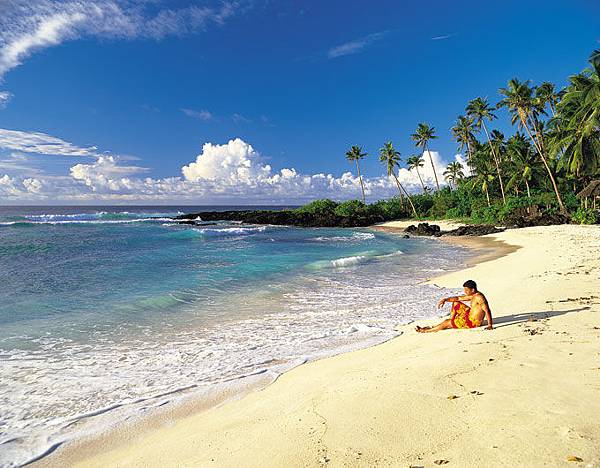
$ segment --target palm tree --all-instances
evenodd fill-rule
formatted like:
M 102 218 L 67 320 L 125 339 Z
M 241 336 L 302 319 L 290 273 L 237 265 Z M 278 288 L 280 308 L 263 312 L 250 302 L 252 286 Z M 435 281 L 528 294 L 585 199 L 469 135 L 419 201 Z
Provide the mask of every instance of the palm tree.
M 513 174 L 507 185 L 507 190 L 513 187 L 518 188 L 520 182 L 524 182 L 528 198 L 531 198 L 530 183 L 535 175 L 539 173 L 539 164 L 535 152 L 532 148 L 530 143 L 526 139 L 523 134 L 517 133 L 507 141 L 507 152 L 514 168 L 511 172 Z
M 391 141 L 388 141 L 380 150 L 380 161 L 385 163 L 388 177 L 393 176 L 399 189 L 400 195 L 404 192 L 408 200 L 414 215 L 416 218 L 418 216 L 414 205 L 408 193 L 398 179 L 396 172 L 396 168 L 399 167 L 400 160 L 400 152 L 396 151 Z
M 473 119 L 474 124 L 477 129 L 483 128 L 489 144 L 497 171 L 503 202 L 505 205 L 506 201 L 504 190 L 504 186 L 500 171 L 500 165 L 499 158 L 495 151 L 486 125 L 485 124 L 485 120 L 489 120 L 491 121 L 496 118 L 494 113 L 487 100 L 480 97 L 472 100 L 468 103 L 466 109 L 467 115 Z
M 449 182 L 451 189 L 452 186 L 457 187 L 458 180 L 464 178 L 463 166 L 457 161 L 448 164 L 444 173 L 444 178 Z
M 488 145 L 477 144 L 475 146 L 472 159 L 475 171 L 475 175 L 471 180 L 472 187 L 479 187 L 486 197 L 488 207 L 491 206 L 490 196 L 489 193 L 491 184 L 493 183 L 496 177 L 489 153 L 490 149 Z
M 426 192 L 426 188 L 423 182 L 422 178 L 418 169 L 424 166 L 424 162 L 423 158 L 417 155 L 413 155 L 407 159 L 407 163 L 409 171 L 414 169 L 416 171 L 424 193 Z
M 363 203 L 365 203 L 365 193 L 364 186 L 360 170 L 359 160 L 367 156 L 367 153 L 363 153 L 362 147 L 354 145 L 356 146 L 352 146 L 350 150 L 346 152 L 346 159 L 351 162 L 355 160 L 357 172 L 361 187 Z
M 415 141 L 416 146 L 421 148 L 423 155 L 427 152 L 429 157 L 435 180 L 438 192 L 440 188 L 436 171 L 431 154 L 431 153 L 428 149 L 428 142 L 433 139 L 438 138 L 435 135 L 435 128 L 430 126 L 425 123 L 419 123 L 416 130 L 414 134 L 411 135 L 412 140 Z
M 543 109 L 547 106 L 550 108 L 553 117 L 556 117 L 556 106 L 560 100 L 560 94 L 555 91 L 555 85 L 549 82 L 543 82 L 536 88 L 536 92 L 535 97 L 539 106 Z
M 549 165 L 547 157 L 542 147 L 539 130 L 536 126 L 537 117 L 533 97 L 533 90 L 528 82 L 521 82 L 516 79 L 511 79 L 506 88 L 502 88 L 498 91 L 506 97 L 497 105 L 500 107 L 507 107 L 511 115 L 512 124 L 518 124 L 518 126 L 524 128 L 535 147 L 548 173 L 558 202 L 562 212 L 566 212 L 555 178 Z M 537 138 L 532 134 L 532 129 L 537 134 Z
M 453 139 L 459 144 L 458 151 L 461 152 L 466 148 L 467 162 L 471 169 L 471 145 L 475 138 L 473 131 L 474 125 L 472 118 L 461 115 L 457 117 L 456 124 L 451 129 L 453 135 Z
M 593 69 L 571 77 L 570 84 L 565 91 L 562 100 L 557 105 L 557 115 L 550 123 L 550 127 L 557 129 L 552 133 L 551 144 L 551 149 L 554 156 L 561 155 L 559 168 L 566 170 L 567 174 L 582 177 L 595 175 L 600 167 L 600 51 L 595 51 L 590 58 Z

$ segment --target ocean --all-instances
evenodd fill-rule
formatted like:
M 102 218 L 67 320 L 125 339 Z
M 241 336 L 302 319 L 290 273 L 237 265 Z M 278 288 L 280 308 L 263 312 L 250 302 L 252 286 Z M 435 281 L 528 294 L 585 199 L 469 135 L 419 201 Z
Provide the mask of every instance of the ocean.
M 63 443 L 186 398 L 202 396 L 225 390 L 230 393 L 252 383 L 270 383 L 282 372 L 306 361 L 380 343 L 397 335 L 397 325 L 437 315 L 436 302 L 447 291 L 422 283 L 428 278 L 459 267 L 466 250 L 427 238 L 404 239 L 396 235 L 365 229 L 300 228 L 223 223 L 194 226 L 174 224 L 172 217 L 180 213 L 233 207 L 0 207 L 0 466 L 18 466 L 51 451 Z

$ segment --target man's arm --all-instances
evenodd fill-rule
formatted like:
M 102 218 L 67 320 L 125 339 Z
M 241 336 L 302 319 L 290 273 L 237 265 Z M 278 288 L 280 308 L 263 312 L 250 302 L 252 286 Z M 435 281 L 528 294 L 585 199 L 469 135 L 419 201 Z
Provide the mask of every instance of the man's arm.
M 492 330 L 493 328 L 493 323 L 491 311 L 487 302 L 487 300 L 486 299 L 483 303 L 482 308 L 484 310 L 487 323 L 488 324 L 486 328 L 488 330 Z
M 466 295 L 464 296 L 455 296 L 441 299 L 438 304 L 438 308 L 442 308 L 445 303 L 448 302 L 457 302 L 468 301 L 472 300 L 473 296 L 471 295 Z

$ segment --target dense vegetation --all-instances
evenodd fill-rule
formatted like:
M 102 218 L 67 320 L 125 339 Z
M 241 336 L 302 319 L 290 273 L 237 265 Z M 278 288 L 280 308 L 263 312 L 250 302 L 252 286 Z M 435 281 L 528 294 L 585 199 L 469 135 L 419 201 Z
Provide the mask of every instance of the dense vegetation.
M 589 60 L 591 67 L 569 78 L 569 86 L 557 92 L 553 84 L 546 82 L 534 87 L 529 81 L 510 80 L 499 92 L 501 98 L 495 106 L 479 96 L 468 103 L 464 115 L 459 116 L 451 130 L 454 139 L 465 156 L 467 168 L 456 162 L 449 164 L 442 175 L 449 184 L 442 189 L 428 149 L 429 142 L 436 138 L 435 128 L 421 122 L 411 137 L 423 155 L 407 158 L 408 170 L 415 172 L 421 182 L 422 193 L 409 195 L 398 179 L 397 172 L 402 158 L 389 141 L 380 151 L 380 159 L 385 166 L 388 176 L 393 177 L 398 187 L 398 197 L 366 206 L 359 161 L 368 155 L 358 146 L 353 146 L 346 156 L 348 160 L 355 162 L 363 193 L 363 200 L 338 203 L 328 200 L 319 200 L 301 208 L 300 212 L 306 213 L 323 210 L 342 216 L 374 216 L 390 219 L 410 217 L 423 218 L 457 218 L 477 223 L 516 222 L 520 218 L 533 217 L 582 223 L 600 223 L 600 213 L 592 199 L 591 205 L 575 196 L 593 180 L 600 178 L 600 51 L 594 51 Z M 506 108 L 516 130 L 509 138 L 491 126 L 499 108 Z M 427 163 L 432 165 L 436 187 L 430 188 L 424 185 L 419 171 Z

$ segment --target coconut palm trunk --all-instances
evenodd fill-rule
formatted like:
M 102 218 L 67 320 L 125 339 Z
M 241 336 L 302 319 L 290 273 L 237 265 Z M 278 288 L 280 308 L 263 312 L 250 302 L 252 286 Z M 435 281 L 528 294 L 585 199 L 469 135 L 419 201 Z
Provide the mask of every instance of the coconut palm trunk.
M 360 170 L 358 158 L 356 161 L 357 172 L 359 179 L 361 187 L 362 193 L 362 199 L 364 204 L 366 203 L 365 198 L 365 193 L 364 186 Z
M 436 184 L 437 189 L 439 192 L 440 188 L 437 173 L 434 165 L 432 157 L 427 145 L 424 145 L 423 149 L 424 151 L 422 152 L 427 152 L 430 161 L 434 176 Z
M 419 167 L 415 167 L 415 169 L 417 173 L 419 179 L 423 190 L 423 193 L 425 193 L 426 189 L 421 176 L 418 168 Z
M 519 115 L 522 125 L 526 130 L 530 139 L 534 144 L 539 155 L 545 167 L 550 179 L 561 210 L 564 213 L 566 213 L 566 209 L 564 205 L 554 176 L 548 163 L 540 144 L 534 137 L 531 131 L 527 122 L 527 117 L 520 111 Z
M 526 178 L 524 181 L 525 182 L 528 198 L 531 198 L 530 189 L 529 183 L 528 182 Z
M 401 195 L 402 197 L 402 193 L 403 191 L 407 198 L 412 210 L 415 217 L 418 217 L 415 207 L 408 193 L 399 181 L 399 180 L 395 172 L 393 172 L 393 175 Z
M 482 123 L 490 148 L 492 152 L 492 156 L 497 170 L 503 203 L 506 204 L 506 200 L 505 196 L 503 180 L 502 179 L 501 172 L 499 164 L 499 160 L 493 145 L 491 139 L 484 121 Z
M 469 141 L 467 139 L 466 147 L 467 145 L 467 163 L 469 170 L 471 172 L 471 176 L 473 173 L 473 167 L 471 159 L 471 150 Z

